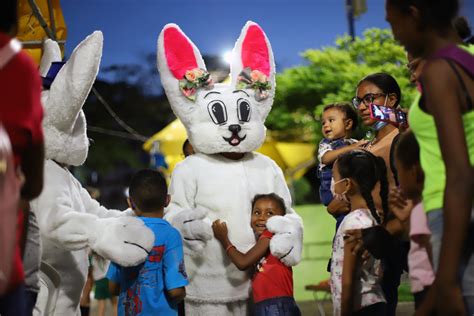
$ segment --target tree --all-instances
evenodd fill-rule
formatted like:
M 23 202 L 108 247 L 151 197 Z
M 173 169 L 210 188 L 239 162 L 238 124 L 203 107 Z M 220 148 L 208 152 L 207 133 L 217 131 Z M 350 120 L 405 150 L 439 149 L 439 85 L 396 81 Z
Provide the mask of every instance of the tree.
M 335 46 L 325 47 L 319 50 L 310 49 L 302 53 L 308 64 L 287 69 L 277 76 L 277 87 L 274 105 L 267 120 L 267 128 L 277 131 L 277 135 L 281 138 L 291 140 L 297 139 L 311 141 L 319 141 L 321 134 L 319 120 L 323 107 L 328 104 L 343 101 L 350 102 L 355 93 L 355 88 L 360 79 L 369 74 L 379 72 L 387 72 L 396 78 L 402 90 L 401 106 L 408 107 L 415 97 L 415 88 L 411 86 L 406 62 L 406 54 L 403 48 L 394 40 L 390 31 L 373 28 L 365 31 L 362 37 L 356 37 L 354 41 L 347 35 L 338 37 L 335 42 Z

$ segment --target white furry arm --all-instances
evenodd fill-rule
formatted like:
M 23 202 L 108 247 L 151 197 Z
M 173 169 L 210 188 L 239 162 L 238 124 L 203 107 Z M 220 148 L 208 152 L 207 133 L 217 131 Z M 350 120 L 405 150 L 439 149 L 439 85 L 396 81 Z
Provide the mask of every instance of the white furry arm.
M 292 209 L 291 196 L 281 170 L 273 161 L 273 167 L 275 171 L 275 178 L 274 180 L 275 188 L 274 192 L 284 199 L 286 208 L 286 216 L 274 216 L 267 221 L 267 227 L 274 235 L 271 240 L 270 245 L 270 250 L 273 255 L 279 258 L 282 262 L 288 266 L 293 266 L 297 264 L 301 261 L 303 238 L 303 223 L 301 217 Z
M 87 190 L 82 187 L 78 181 L 76 184 L 80 193 L 83 204 L 87 213 L 95 215 L 100 218 L 115 217 L 122 216 L 124 215 L 122 211 L 112 209 L 108 209 L 103 206 L 97 201 L 91 197 Z
M 202 209 L 197 209 L 194 200 L 196 193 L 196 184 L 193 178 L 192 170 L 188 166 L 185 160 L 175 167 L 172 176 L 171 183 L 169 187 L 169 193 L 171 196 L 171 204 L 166 208 L 164 218 L 169 221 L 172 225 L 180 231 L 184 242 L 184 252 L 189 255 L 199 254 L 206 244 L 208 240 L 212 239 L 213 234 L 210 224 L 205 222 L 207 212 Z

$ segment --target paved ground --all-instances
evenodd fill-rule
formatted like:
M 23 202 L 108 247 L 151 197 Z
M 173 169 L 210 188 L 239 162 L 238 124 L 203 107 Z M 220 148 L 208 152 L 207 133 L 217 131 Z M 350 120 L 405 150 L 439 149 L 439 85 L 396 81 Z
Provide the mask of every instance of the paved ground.
M 317 303 L 314 301 L 306 301 L 302 302 L 297 302 L 300 308 L 303 316 L 328 316 L 332 315 L 332 305 L 330 301 L 322 302 L 320 306 L 321 306 L 324 312 L 320 313 L 318 310 Z M 413 315 L 414 312 L 413 303 L 409 302 L 403 302 L 399 304 L 397 310 L 397 316 L 404 316 Z M 97 316 L 97 302 L 93 299 L 92 306 L 90 316 Z M 111 303 L 108 303 L 106 316 L 113 316 Z

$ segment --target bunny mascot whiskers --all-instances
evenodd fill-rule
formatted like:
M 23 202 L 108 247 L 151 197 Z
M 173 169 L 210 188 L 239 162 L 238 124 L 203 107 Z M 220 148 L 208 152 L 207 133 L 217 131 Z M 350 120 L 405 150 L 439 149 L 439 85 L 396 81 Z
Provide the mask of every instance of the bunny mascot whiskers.
M 80 315 L 79 304 L 82 290 L 86 280 L 88 269 L 88 252 L 89 248 L 103 257 L 125 266 L 137 265 L 145 260 L 153 245 L 154 235 L 140 220 L 116 210 L 108 210 L 95 201 L 68 170 L 66 166 L 81 166 L 87 158 L 89 143 L 86 132 L 86 121 L 82 108 L 98 72 L 102 51 L 103 36 L 101 32 L 96 31 L 78 45 L 69 59 L 60 70 L 49 88 L 43 91 L 42 100 L 45 110 L 43 125 L 45 137 L 46 158 L 43 193 L 31 203 L 31 208 L 37 218 L 43 246 L 42 259 L 58 271 L 61 278 L 58 298 L 54 315 Z M 53 62 L 61 62 L 60 48 L 55 41 L 46 40 L 40 70 L 43 76 L 51 77 L 50 69 Z M 37 308 L 44 307 L 44 297 L 40 291 Z
M 162 83 L 173 111 L 183 123 L 196 153 L 177 165 L 173 172 L 170 186 L 171 202 L 165 213 L 165 218 L 180 230 L 184 241 L 186 266 L 190 282 L 187 287 L 186 310 L 187 315 L 247 315 L 250 286 L 249 274 L 238 270 L 229 260 L 218 242 L 212 235 L 211 222 L 219 218 L 226 221 L 231 242 L 241 251 L 245 252 L 255 244 L 255 237 L 250 225 L 251 201 L 256 194 L 276 193 L 284 199 L 288 211 L 286 216 L 274 216 L 268 221 L 267 228 L 275 234 L 271 241 L 270 251 L 288 265 L 295 265 L 300 261 L 303 229 L 301 219 L 291 207 L 291 197 L 281 170 L 271 158 L 254 152 L 264 142 L 266 131 L 264 122 L 272 106 L 275 89 L 275 66 L 270 44 L 260 25 L 247 21 L 234 48 L 230 84 L 214 84 L 207 71 L 199 50 L 176 24 L 167 24 L 158 37 L 157 61 Z

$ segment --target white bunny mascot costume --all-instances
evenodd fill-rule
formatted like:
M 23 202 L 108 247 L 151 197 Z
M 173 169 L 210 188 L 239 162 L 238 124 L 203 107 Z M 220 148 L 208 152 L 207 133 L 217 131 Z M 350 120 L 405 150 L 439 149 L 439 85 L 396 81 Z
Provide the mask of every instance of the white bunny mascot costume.
M 269 230 L 275 233 L 270 246 L 272 253 L 288 265 L 297 265 L 301 256 L 302 234 L 302 220 L 291 207 L 291 197 L 281 170 L 271 158 L 254 152 L 264 142 L 266 130 L 264 122 L 272 106 L 275 89 L 275 69 L 273 55 L 270 44 L 263 30 L 256 23 L 248 22 L 244 27 L 234 49 L 230 84 L 212 84 L 199 50 L 176 24 L 167 24 L 158 38 L 158 67 L 162 83 L 173 111 L 184 124 L 191 142 L 197 154 L 188 157 L 174 168 L 170 187 L 171 203 L 165 213 L 165 218 L 180 230 L 184 240 L 186 267 L 191 284 L 187 286 L 186 315 L 247 315 L 250 284 L 248 273 L 240 271 L 230 262 L 220 244 L 213 236 L 211 226 L 212 220 L 221 219 L 227 223 L 230 241 L 241 251 L 245 252 L 255 244 L 255 237 L 250 225 L 251 211 L 251 201 L 256 194 L 276 193 L 284 199 L 287 209 L 287 216 L 274 216 L 266 223 Z M 221 153 L 240 153 L 242 157 L 235 160 L 224 157 Z
M 88 248 L 106 258 L 125 266 L 135 265 L 144 261 L 153 245 L 154 235 L 140 220 L 115 210 L 108 210 L 98 204 L 64 166 L 80 166 L 87 157 L 89 144 L 86 132 L 86 121 L 82 108 L 98 72 L 102 51 L 103 36 L 101 32 L 96 31 L 78 45 L 67 62 L 58 73 L 49 90 L 43 91 L 42 100 L 45 110 L 44 127 L 46 155 L 43 193 L 31 203 L 32 211 L 36 214 L 43 245 L 42 260 L 50 264 L 59 272 L 61 279 L 59 295 L 55 309 L 55 315 L 80 315 L 79 304 L 81 293 L 87 277 L 88 267 Z M 47 39 L 41 64 L 40 71 L 44 77 L 53 61 L 61 61 L 61 53 L 56 42 Z M 43 297 L 40 292 L 37 306 L 42 304 Z

